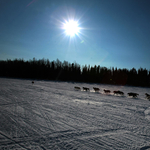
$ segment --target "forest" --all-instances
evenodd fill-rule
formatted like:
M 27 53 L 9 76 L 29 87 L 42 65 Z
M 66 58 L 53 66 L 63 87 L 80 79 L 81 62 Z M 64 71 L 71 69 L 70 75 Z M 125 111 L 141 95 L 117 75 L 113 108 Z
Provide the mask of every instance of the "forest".
M 9 59 L 0 61 L 0 76 L 2 77 L 17 78 L 27 78 L 35 80 L 36 79 L 50 80 L 65 81 L 77 82 L 98 83 L 106 84 L 123 85 L 139 86 L 146 87 L 150 87 L 150 70 L 140 68 L 137 70 L 133 68 L 129 70 L 125 68 L 121 69 L 115 68 L 113 67 L 109 68 L 101 66 L 100 65 L 96 66 L 85 65 L 81 66 L 77 63 L 76 62 L 72 63 L 70 63 L 67 61 L 62 62 L 58 59 L 55 61 L 49 61 L 49 59 L 40 59 L 38 60 L 34 58 L 31 60 L 26 61 L 22 59 L 17 59 L 11 60 Z

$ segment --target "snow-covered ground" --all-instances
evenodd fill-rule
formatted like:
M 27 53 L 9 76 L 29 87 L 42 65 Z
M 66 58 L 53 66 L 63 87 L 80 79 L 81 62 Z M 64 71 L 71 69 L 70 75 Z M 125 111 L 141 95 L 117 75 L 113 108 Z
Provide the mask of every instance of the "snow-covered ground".
M 145 94 L 146 92 L 150 94 L 150 89 L 146 88 L 122 86 L 118 86 L 98 84 L 74 83 L 64 82 L 36 81 L 32 86 L 31 80 L 10 79 L 0 78 L 0 149 L 12 149 L 16 150 L 25 149 L 38 150 L 57 149 L 61 150 L 76 149 L 81 150 L 102 149 L 109 150 L 113 149 L 134 150 L 143 150 L 150 149 L 150 101 L 145 99 Z M 109 94 L 104 94 L 102 89 L 108 89 L 112 91 L 116 90 L 120 90 L 124 92 L 125 96 L 116 96 L 111 93 Z M 74 86 L 85 87 L 91 88 L 89 92 L 74 90 Z M 138 98 L 132 98 L 127 96 L 127 92 L 135 92 L 139 94 Z M 100 92 L 94 92 L 92 87 L 96 87 L 100 88 Z

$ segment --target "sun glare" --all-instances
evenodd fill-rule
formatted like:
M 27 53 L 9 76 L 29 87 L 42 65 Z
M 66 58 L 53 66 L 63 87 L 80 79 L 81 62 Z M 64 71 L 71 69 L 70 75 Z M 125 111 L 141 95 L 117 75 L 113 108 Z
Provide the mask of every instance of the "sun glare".
M 77 34 L 78 36 L 79 30 L 78 23 L 76 21 L 72 20 L 69 21 L 64 24 L 65 33 L 70 36 L 75 36 Z

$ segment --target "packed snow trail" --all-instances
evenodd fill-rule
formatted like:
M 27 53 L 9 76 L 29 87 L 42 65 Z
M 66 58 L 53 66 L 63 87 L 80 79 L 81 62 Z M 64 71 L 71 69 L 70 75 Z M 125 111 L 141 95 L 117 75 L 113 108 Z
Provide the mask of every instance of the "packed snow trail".
M 31 80 L 24 80 L 0 78 L 1 87 L 0 88 L 0 149 L 28 150 L 33 149 L 43 150 L 52 149 L 65 149 L 63 150 L 76 149 L 82 150 L 101 149 L 109 150 L 111 149 L 136 150 L 138 149 L 145 150 L 150 148 L 150 101 L 146 100 L 144 96 L 145 92 L 149 93 L 150 89 L 137 87 L 117 86 L 97 84 L 74 83 L 62 82 L 36 81 L 33 85 Z M 112 91 L 116 90 L 120 90 L 124 92 L 126 96 L 116 96 L 112 94 L 103 94 L 103 89 L 108 89 Z M 75 91 L 73 86 L 86 87 L 90 88 L 90 91 Z M 138 98 L 132 98 L 127 96 L 127 92 L 136 92 L 139 94 Z M 91 89 L 94 87 L 99 87 L 101 92 L 95 92 Z

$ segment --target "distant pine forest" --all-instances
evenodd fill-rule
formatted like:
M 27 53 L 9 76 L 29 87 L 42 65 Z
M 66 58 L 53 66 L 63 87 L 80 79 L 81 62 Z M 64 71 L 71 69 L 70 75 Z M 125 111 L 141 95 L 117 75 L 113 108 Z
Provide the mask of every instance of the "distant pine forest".
M 74 63 L 70 63 L 66 61 L 62 62 L 58 59 L 55 61 L 50 61 L 47 59 L 42 58 L 44 59 L 36 60 L 34 57 L 33 60 L 30 60 L 26 61 L 22 59 L 9 60 L 9 59 L 5 61 L 1 60 L 0 63 L 0 76 L 2 77 L 19 78 L 27 78 L 35 80 L 36 79 L 50 80 L 65 81 L 79 82 L 98 83 L 106 84 L 123 85 L 139 86 L 146 87 L 150 87 L 150 71 L 142 68 L 139 68 L 137 71 L 134 67 L 130 70 L 123 68 L 125 69 L 120 69 L 112 67 L 110 68 L 103 67 L 99 65 L 97 66 L 84 65 L 82 66 L 75 62 Z

